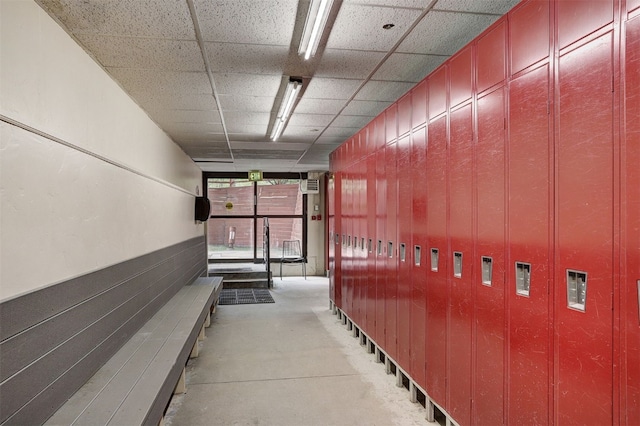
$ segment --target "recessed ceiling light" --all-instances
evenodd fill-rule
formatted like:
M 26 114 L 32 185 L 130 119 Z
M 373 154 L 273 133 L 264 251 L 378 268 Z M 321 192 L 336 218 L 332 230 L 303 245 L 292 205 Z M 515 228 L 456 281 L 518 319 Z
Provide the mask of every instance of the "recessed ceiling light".
M 391 23 L 387 23 L 389 24 L 385 24 L 381 27 L 386 30 L 393 28 L 395 25 Z

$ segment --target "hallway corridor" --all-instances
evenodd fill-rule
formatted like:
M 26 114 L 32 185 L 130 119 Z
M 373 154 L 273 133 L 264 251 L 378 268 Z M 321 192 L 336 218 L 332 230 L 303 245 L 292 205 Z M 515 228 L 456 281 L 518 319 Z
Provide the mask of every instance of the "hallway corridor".
M 420 425 L 427 425 L 424 408 L 409 401 L 409 391 L 395 386 L 395 377 L 386 375 L 384 365 L 375 363 L 374 355 L 367 352 L 329 309 L 329 280 L 321 277 L 286 277 L 282 280 L 275 279 L 272 294 L 276 304 L 218 306 L 205 340 L 201 344 L 199 357 L 190 361 L 187 368 L 187 394 L 175 396 L 165 418 L 166 425 Z

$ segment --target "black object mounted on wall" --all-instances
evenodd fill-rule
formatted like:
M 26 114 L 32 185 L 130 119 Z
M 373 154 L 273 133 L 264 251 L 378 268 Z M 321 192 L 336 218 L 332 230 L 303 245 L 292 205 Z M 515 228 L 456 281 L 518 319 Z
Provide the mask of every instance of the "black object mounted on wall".
M 203 196 L 204 197 L 196 197 L 195 202 L 195 220 L 203 222 L 209 218 L 211 209 L 210 204 L 208 198 Z

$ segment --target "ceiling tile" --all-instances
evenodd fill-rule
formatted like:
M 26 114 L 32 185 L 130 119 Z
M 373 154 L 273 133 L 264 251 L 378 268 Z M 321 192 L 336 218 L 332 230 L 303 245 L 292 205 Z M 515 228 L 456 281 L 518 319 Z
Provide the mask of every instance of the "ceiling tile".
M 417 83 L 448 58 L 446 56 L 424 55 L 401 53 L 394 53 L 383 64 L 372 77 L 373 80 L 400 81 Z
M 298 4 L 298 0 L 219 0 L 215 1 L 207 0 L 194 0 L 195 9 L 204 39 L 208 41 L 239 43 L 265 44 L 289 46 L 294 27 Z
M 185 94 L 181 93 L 167 94 L 146 93 L 136 92 L 134 94 L 136 99 L 144 109 L 148 111 L 161 110 L 170 110 L 174 109 L 179 110 L 217 110 L 215 100 L 212 94 Z
M 301 156 L 304 151 L 298 150 L 281 150 L 248 149 L 233 149 L 235 159 L 274 159 L 293 160 L 297 160 Z
M 405 9 L 393 7 L 384 7 L 345 3 L 340 9 L 327 43 L 327 49 L 373 50 L 383 52 L 387 52 L 395 45 L 398 40 L 420 15 L 422 11 L 414 9 Z M 393 28 L 386 30 L 381 27 L 386 24 L 395 24 Z
M 217 110 L 212 111 L 198 110 L 148 110 L 149 113 L 154 119 L 163 123 L 199 123 L 203 122 L 220 123 L 220 116 Z
M 260 140 L 268 140 L 268 136 L 266 135 L 268 128 L 267 124 L 262 125 L 258 124 L 245 124 L 241 122 L 237 122 L 235 123 L 227 124 L 227 129 L 230 138 L 234 138 L 241 134 L 245 134 L 254 136 Z
M 447 12 L 431 11 L 415 28 L 400 45 L 397 52 L 445 55 L 452 55 L 465 45 L 497 19 L 497 16 Z
M 326 114 L 336 116 L 345 105 L 345 100 L 319 99 L 314 99 L 303 97 L 296 106 L 295 113 L 300 114 Z
M 231 142 L 232 149 L 263 150 L 284 150 L 303 151 L 308 148 L 309 144 L 292 143 L 264 142 Z
M 289 46 L 276 46 L 223 43 L 206 43 L 207 54 L 213 72 L 249 73 L 250 74 L 267 74 L 282 75 L 289 53 Z
M 202 72 L 182 72 L 151 70 L 147 69 L 113 68 L 108 68 L 107 71 L 128 91 L 134 95 L 138 93 L 143 93 L 166 94 L 172 93 L 187 94 L 203 94 L 212 93 L 211 85 L 206 73 Z
M 334 115 L 307 114 L 301 114 L 296 111 L 289 120 L 289 125 L 294 126 L 300 126 L 313 127 L 318 128 L 320 131 L 330 123 L 334 116 Z
M 372 120 L 372 117 L 362 116 L 340 115 L 333 121 L 332 126 L 341 127 L 362 128 Z
M 372 117 L 376 116 L 391 104 L 394 101 L 386 101 L 352 100 L 346 108 L 342 112 L 342 114 L 349 115 L 360 115 Z
M 269 112 L 273 109 L 274 97 L 262 96 L 247 96 L 225 95 L 220 95 L 220 102 L 224 112 L 231 111 L 262 112 Z
M 252 112 L 236 111 L 224 111 L 225 124 L 230 125 L 243 125 L 241 124 L 260 125 L 264 126 L 268 125 L 271 119 L 271 114 L 269 113 Z
M 345 138 L 345 140 L 357 132 L 362 128 L 358 127 L 351 128 L 347 128 L 332 126 L 327 128 L 323 134 L 323 136 L 330 137 L 332 136 Z
M 104 36 L 99 36 L 91 34 L 78 35 L 78 38 L 87 49 L 93 52 L 97 60 L 105 67 L 130 68 L 143 68 L 176 71 L 205 71 L 204 63 L 200 49 L 196 41 L 122 37 Z
M 513 7 L 521 0 L 493 0 L 489 1 L 467 0 L 438 0 L 434 8 L 439 10 L 462 11 L 466 12 L 487 13 L 502 15 L 509 11 Z
M 388 6 L 388 7 L 405 8 L 424 9 L 428 3 L 424 0 L 343 0 L 343 3 L 349 3 L 365 5 Z
M 398 99 L 415 85 L 414 83 L 375 81 L 371 80 L 365 84 L 365 85 L 358 93 L 354 99 L 359 100 L 389 101 L 392 102 Z
M 52 11 L 63 24 L 74 34 L 92 34 L 132 36 L 188 40 L 195 40 L 195 34 L 187 2 L 178 0 L 167 1 L 147 0 L 126 1 L 114 0 L 89 1 L 83 0 L 39 0 L 40 4 Z
M 343 79 L 314 77 L 311 80 L 308 87 L 304 93 L 302 99 L 325 99 L 344 100 L 349 99 L 363 82 L 364 80 Z
M 278 92 L 282 78 L 280 75 L 259 75 L 245 74 L 223 73 L 216 73 L 214 79 L 218 94 L 222 95 L 245 96 L 270 96 L 275 97 Z M 223 104 L 223 109 L 226 107 Z
M 196 123 L 167 123 L 159 122 L 164 130 L 171 135 L 181 139 L 190 135 L 216 133 L 220 134 L 223 132 L 221 123 L 204 122 Z
M 323 133 L 316 141 L 314 145 L 320 144 L 325 145 L 330 145 L 334 147 L 334 149 L 336 148 L 343 143 L 345 139 L 343 137 L 337 136 L 327 136 Z
M 322 61 L 314 75 L 318 77 L 332 77 L 358 79 L 362 79 L 366 78 L 380 61 L 381 61 L 385 54 L 381 52 L 367 52 L 350 50 L 330 49 L 326 49 L 322 57 Z

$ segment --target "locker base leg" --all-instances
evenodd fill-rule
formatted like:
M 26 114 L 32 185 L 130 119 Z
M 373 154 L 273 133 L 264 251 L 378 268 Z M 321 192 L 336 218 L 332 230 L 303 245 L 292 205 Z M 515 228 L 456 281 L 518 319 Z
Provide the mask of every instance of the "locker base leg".
M 413 382 L 410 382 L 410 386 L 409 390 L 410 394 L 410 401 L 413 403 L 417 403 L 418 401 L 418 392 L 417 388 Z
M 383 357 L 379 347 L 376 346 L 375 349 L 375 357 L 376 363 L 382 363 L 383 361 Z

